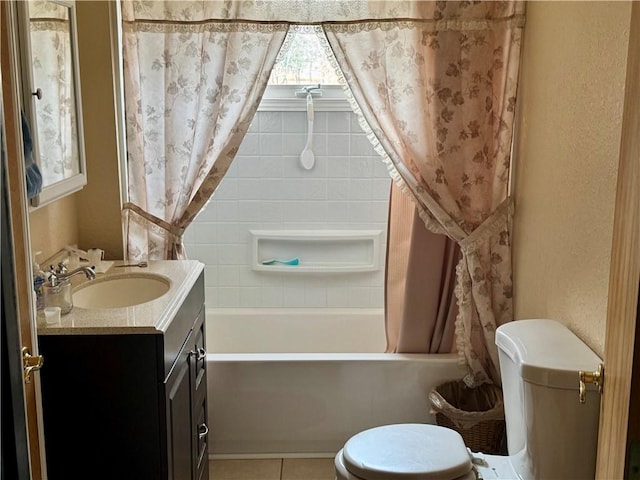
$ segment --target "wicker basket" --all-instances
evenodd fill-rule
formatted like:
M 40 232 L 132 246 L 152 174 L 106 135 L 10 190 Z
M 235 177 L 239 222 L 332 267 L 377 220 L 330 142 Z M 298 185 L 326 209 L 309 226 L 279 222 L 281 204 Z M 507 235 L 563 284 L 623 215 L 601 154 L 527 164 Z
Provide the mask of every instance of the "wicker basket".
M 483 385 L 473 388 L 469 388 L 460 380 L 443 384 L 433 389 L 430 393 L 431 413 L 435 415 L 437 425 L 450 428 L 460 433 L 467 447 L 473 451 L 494 454 L 505 454 L 505 432 L 504 409 L 501 389 L 492 385 Z

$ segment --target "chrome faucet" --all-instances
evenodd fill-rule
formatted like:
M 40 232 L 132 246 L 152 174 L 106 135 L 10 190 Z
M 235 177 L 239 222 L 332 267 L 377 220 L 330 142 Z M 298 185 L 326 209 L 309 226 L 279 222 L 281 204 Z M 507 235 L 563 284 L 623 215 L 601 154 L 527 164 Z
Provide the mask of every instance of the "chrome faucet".
M 78 274 L 84 274 L 89 280 L 93 280 L 96 276 L 95 271 L 92 267 L 80 267 L 68 272 L 65 263 L 60 262 L 57 269 L 51 264 L 48 281 L 43 284 L 44 300 L 45 307 L 60 307 L 61 315 L 69 313 L 73 308 L 73 296 L 71 278 Z
M 63 263 L 59 263 L 57 272 L 53 266 L 50 267 L 50 272 L 49 281 L 51 286 L 55 286 L 61 283 L 68 281 L 72 277 L 78 274 L 84 273 L 87 279 L 92 280 L 96 278 L 94 267 L 90 267 L 86 266 L 77 268 L 69 272 L 67 271 L 66 267 Z

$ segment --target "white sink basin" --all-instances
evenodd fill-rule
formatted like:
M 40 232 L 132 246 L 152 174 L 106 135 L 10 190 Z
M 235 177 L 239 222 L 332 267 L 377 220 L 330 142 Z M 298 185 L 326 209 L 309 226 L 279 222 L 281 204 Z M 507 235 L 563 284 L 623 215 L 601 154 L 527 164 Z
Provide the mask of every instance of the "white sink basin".
M 168 292 L 171 285 L 170 280 L 160 275 L 148 274 L 124 274 L 126 275 L 109 276 L 86 282 L 73 291 L 73 302 L 74 306 L 87 309 L 98 308 L 120 308 L 134 306 L 154 300 Z

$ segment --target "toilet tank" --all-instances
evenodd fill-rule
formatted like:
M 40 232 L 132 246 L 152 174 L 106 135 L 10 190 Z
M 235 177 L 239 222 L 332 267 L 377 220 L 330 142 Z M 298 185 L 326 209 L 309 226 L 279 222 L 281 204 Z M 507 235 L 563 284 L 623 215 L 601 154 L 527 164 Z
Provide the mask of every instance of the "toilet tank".
M 579 479 L 594 478 L 600 401 L 600 394 L 594 386 L 588 385 L 586 403 L 579 403 L 579 371 L 595 371 L 601 360 L 593 351 L 565 326 L 556 321 L 543 319 L 513 321 L 501 326 L 496 331 L 496 343 L 498 347 L 503 387 L 508 446 L 513 466 L 524 479 Z

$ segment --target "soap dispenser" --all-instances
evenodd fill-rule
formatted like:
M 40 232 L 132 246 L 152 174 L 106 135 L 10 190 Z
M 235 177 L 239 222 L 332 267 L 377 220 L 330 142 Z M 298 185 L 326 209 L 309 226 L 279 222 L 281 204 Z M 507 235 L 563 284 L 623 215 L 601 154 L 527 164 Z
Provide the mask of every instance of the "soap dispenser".
M 36 310 L 42 310 L 44 307 L 44 303 L 43 284 L 45 283 L 46 277 L 45 273 L 41 270 L 40 266 L 37 262 L 37 256 L 43 252 L 38 251 L 33 254 L 32 267 L 32 274 L 34 291 L 35 299 L 35 306 Z

